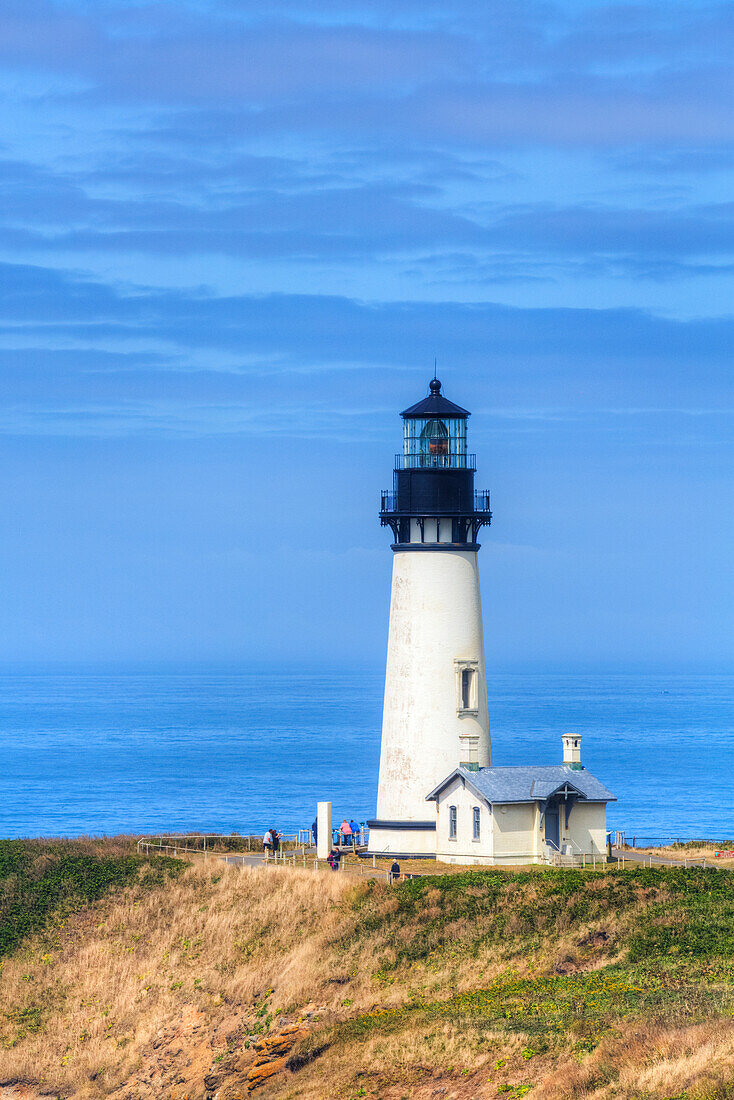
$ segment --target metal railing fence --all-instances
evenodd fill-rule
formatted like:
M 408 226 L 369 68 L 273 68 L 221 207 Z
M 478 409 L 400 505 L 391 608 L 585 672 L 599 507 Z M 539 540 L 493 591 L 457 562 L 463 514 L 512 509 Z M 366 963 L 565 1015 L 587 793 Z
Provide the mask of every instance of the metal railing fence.
M 263 844 L 262 835 L 228 834 L 213 834 L 161 834 L 141 836 L 138 840 L 136 846 L 138 853 L 161 850 L 199 854 L 245 851 L 252 852 L 262 852 Z M 311 845 L 311 829 L 288 833 L 280 833 L 281 846 L 295 848 L 307 847 Z
M 263 852 L 263 839 L 261 834 L 242 834 L 238 833 L 226 834 L 177 834 L 172 833 L 141 836 L 136 845 L 138 852 L 162 850 L 199 854 L 230 852 Z M 303 827 L 294 832 L 279 834 L 280 848 L 284 850 L 306 849 L 315 845 L 312 829 Z M 335 847 L 343 846 L 361 848 L 367 845 L 369 838 L 369 829 L 363 822 L 359 831 L 353 835 L 354 839 L 343 843 L 341 830 L 337 828 L 332 829 L 331 844 Z

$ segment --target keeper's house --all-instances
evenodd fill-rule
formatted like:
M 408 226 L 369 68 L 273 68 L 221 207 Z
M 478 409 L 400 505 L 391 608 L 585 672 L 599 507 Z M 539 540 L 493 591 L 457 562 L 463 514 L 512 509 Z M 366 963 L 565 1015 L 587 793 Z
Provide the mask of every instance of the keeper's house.
M 606 805 L 616 797 L 584 768 L 579 759 L 579 735 L 564 735 L 564 754 L 569 762 L 553 766 L 481 767 L 475 770 L 459 766 L 426 797 L 436 803 L 436 859 L 449 863 L 475 864 L 577 863 L 580 857 L 604 858 L 606 846 Z

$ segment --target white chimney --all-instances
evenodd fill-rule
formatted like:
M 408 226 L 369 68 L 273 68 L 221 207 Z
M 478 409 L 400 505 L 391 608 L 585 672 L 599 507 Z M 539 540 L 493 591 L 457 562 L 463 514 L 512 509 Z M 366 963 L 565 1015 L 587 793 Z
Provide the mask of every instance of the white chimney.
M 564 765 L 581 767 L 581 762 L 580 747 L 581 735 L 577 734 L 566 733 L 562 735 L 563 749 L 563 761 Z

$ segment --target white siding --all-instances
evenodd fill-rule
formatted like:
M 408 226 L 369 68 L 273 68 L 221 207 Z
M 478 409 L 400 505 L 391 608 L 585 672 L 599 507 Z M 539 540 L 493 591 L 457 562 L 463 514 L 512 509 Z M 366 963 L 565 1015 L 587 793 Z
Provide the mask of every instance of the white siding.
M 406 855 L 427 856 L 434 857 L 436 849 L 436 832 L 431 830 L 410 830 L 397 827 L 388 829 L 377 827 L 371 827 L 369 837 L 369 852 L 376 855 Z M 426 803 L 425 821 L 432 820 L 435 814 L 435 803 Z
M 485 802 L 477 797 L 456 778 L 440 796 L 436 840 L 437 859 L 444 862 L 466 864 L 487 864 L 492 862 L 492 838 L 493 820 L 491 811 Z M 480 807 L 480 840 L 473 840 L 473 807 Z M 455 806 L 457 811 L 457 835 L 455 839 L 450 838 L 450 806 Z
M 577 802 L 571 811 L 568 828 L 565 828 L 565 816 L 562 811 L 562 824 L 564 839 L 571 842 L 574 852 L 587 855 L 603 855 L 606 850 L 606 803 L 593 803 Z
M 494 853 L 495 861 L 510 864 L 532 863 L 538 860 L 537 803 L 520 803 L 518 804 L 498 804 L 494 806 L 495 829 L 494 834 Z

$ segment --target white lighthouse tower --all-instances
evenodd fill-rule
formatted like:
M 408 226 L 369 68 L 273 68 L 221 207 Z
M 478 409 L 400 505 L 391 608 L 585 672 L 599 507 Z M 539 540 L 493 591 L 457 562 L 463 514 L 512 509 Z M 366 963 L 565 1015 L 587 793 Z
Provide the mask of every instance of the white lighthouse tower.
M 377 810 L 377 818 L 370 822 L 370 853 L 407 856 L 436 855 L 436 808 L 426 797 L 453 769 L 462 766 L 471 771 L 491 765 L 491 754 L 483 635 L 477 558 L 479 529 L 490 524 L 489 493 L 474 490 L 475 456 L 467 453 L 467 411 L 443 397 L 439 380 L 431 380 L 428 396 L 403 412 L 403 452 L 396 456 L 392 491 L 382 492 L 380 520 L 393 531 L 393 572 Z

